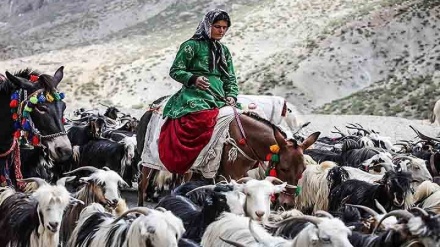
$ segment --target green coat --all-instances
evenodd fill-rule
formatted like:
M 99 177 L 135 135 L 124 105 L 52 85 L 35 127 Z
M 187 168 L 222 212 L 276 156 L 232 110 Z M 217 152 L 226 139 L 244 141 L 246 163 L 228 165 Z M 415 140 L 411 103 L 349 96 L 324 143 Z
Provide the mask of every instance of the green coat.
M 222 44 L 228 68 L 229 78 L 220 73 L 218 66 L 211 72 L 209 69 L 209 55 L 210 51 L 208 41 L 200 40 L 188 40 L 181 45 L 170 70 L 170 76 L 177 81 L 183 84 L 182 88 L 170 98 L 165 107 L 163 112 L 163 116 L 175 119 L 190 113 L 208 109 L 224 107 L 225 103 L 213 96 L 207 91 L 196 88 L 193 84 L 198 76 L 204 76 L 208 78 L 210 83 L 210 89 L 217 94 L 224 97 L 233 97 L 236 99 L 238 92 L 238 86 L 236 80 L 231 54 L 226 46 Z

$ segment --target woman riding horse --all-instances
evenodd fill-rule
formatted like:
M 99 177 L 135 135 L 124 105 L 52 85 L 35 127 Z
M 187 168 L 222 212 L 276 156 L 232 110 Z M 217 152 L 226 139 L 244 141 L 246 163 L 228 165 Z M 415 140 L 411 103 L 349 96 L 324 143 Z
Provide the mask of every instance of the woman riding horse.
M 170 71 L 170 77 L 183 84 L 182 88 L 168 100 L 163 112 L 163 116 L 168 118 L 162 129 L 161 135 L 159 139 L 159 147 L 161 147 L 160 158 L 167 168 L 175 166 L 174 172 L 183 174 L 192 165 L 202 149 L 208 144 L 215 126 L 218 109 L 226 105 L 235 105 L 238 89 L 231 54 L 226 46 L 219 42 L 223 37 L 231 24 L 229 16 L 224 10 L 216 9 L 208 12 L 198 26 L 196 31 L 192 38 L 184 42 L 180 47 Z M 186 148 L 171 148 L 175 145 L 186 145 Z

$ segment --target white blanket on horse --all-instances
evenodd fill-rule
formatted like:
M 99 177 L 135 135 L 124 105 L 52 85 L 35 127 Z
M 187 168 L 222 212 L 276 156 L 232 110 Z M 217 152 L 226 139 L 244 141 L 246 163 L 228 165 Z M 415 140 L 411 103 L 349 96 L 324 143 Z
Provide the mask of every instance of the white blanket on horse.
M 234 120 L 234 113 L 232 107 L 227 106 L 220 109 L 217 118 L 217 122 L 210 140 L 208 144 L 201 151 L 191 168 L 192 170 L 196 170 L 202 174 L 206 178 L 214 178 L 220 165 L 221 158 L 222 156 L 223 146 L 229 134 L 229 124 Z M 162 107 L 166 104 L 167 100 L 161 103 L 161 108 L 153 112 L 147 128 L 143 151 L 141 156 L 142 160 L 142 165 L 153 169 L 162 170 L 167 170 L 161 161 L 159 157 L 158 145 L 161 128 L 167 119 L 162 119 Z

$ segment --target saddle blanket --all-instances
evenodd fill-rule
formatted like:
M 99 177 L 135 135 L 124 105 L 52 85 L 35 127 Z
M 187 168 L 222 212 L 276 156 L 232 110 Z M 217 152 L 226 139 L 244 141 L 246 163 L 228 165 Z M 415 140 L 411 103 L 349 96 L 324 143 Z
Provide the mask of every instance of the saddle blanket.
M 232 107 L 228 106 L 219 109 L 219 110 L 212 135 L 207 145 L 202 149 L 192 165 L 190 169 L 200 172 L 205 178 L 214 178 L 220 165 L 221 158 L 222 156 L 223 146 L 229 135 L 229 124 L 234 120 L 234 112 Z M 168 100 L 167 98 L 160 105 L 156 107 L 152 114 L 151 118 L 147 127 L 143 151 L 141 157 L 143 166 L 155 169 L 168 171 L 168 170 L 160 158 L 159 145 L 159 139 L 162 127 L 168 119 L 162 117 L 162 111 Z M 173 153 L 171 151 L 167 153 Z

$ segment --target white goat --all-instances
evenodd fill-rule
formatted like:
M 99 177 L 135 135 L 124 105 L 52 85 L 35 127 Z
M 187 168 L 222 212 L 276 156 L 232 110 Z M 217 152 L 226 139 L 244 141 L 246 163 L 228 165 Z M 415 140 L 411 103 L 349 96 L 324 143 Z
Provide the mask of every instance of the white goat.
M 440 100 L 437 100 L 433 109 L 432 115 L 430 121 L 431 119 L 431 123 L 433 123 L 437 122 L 438 125 L 440 125 Z
M 398 169 L 400 169 L 405 172 L 410 172 L 412 175 L 412 187 L 416 190 L 417 188 L 422 182 L 427 181 L 431 181 L 434 179 L 433 178 L 426 166 L 425 160 L 411 156 L 405 155 L 400 155 L 398 156 L 397 156 L 393 159 L 396 164 Z
M 245 206 L 245 214 L 251 218 L 259 221 L 266 222 L 270 214 L 271 196 L 279 193 L 285 190 L 286 187 L 288 186 L 286 182 L 283 183 L 282 181 L 274 177 L 268 177 L 264 180 L 256 180 L 248 177 L 238 180 L 237 182 L 245 181 L 246 183 L 242 184 L 238 184 L 233 182 L 235 187 L 246 195 Z M 273 184 L 275 182 L 282 184 L 275 185 Z M 289 186 L 290 187 L 297 187 L 295 186 Z
M 219 220 L 209 225 L 203 236 L 201 246 L 209 246 L 226 247 L 231 245 L 236 246 L 287 246 L 292 247 L 299 246 L 324 246 L 347 247 L 352 246 L 347 238 L 351 234 L 351 230 L 345 226 L 343 222 L 335 218 L 320 218 L 312 216 L 296 216 L 277 223 L 279 225 L 287 221 L 307 221 L 311 223 L 307 225 L 291 240 L 287 240 L 283 238 L 270 235 L 261 225 L 257 224 L 247 217 L 242 217 L 228 213 L 224 213 Z
M 178 246 L 178 242 L 185 230 L 182 221 L 170 212 L 162 209 L 134 208 L 127 211 L 122 215 L 116 219 L 111 214 L 105 213 L 105 209 L 99 204 L 94 203 L 84 209 L 81 213 L 78 224 L 72 234 L 67 246 L 71 247 L 78 246 L 94 246 L 125 247 L 131 246 L 160 247 L 165 246 L 169 247 Z M 128 213 L 140 213 L 141 215 L 134 219 L 124 219 Z M 86 238 L 78 238 L 78 236 L 86 236 Z
M 124 145 L 125 154 L 121 160 L 121 168 L 120 175 L 123 176 L 126 168 L 127 166 L 131 166 L 131 164 L 133 160 L 137 146 L 136 136 L 130 136 L 132 137 L 126 136 L 120 141 L 118 142 Z
M 64 186 L 65 181 L 72 178 L 62 178 L 57 181 L 57 185 L 50 185 L 40 178 L 30 178 L 21 180 L 25 182 L 36 182 L 39 188 L 30 195 L 18 192 L 11 188 L 5 188 L 0 191 L 0 225 L 1 229 L 0 238 L 0 243 L 4 246 L 57 247 L 59 243 L 59 230 L 63 214 L 66 207 L 71 203 L 77 203 L 81 201 L 72 198 Z

